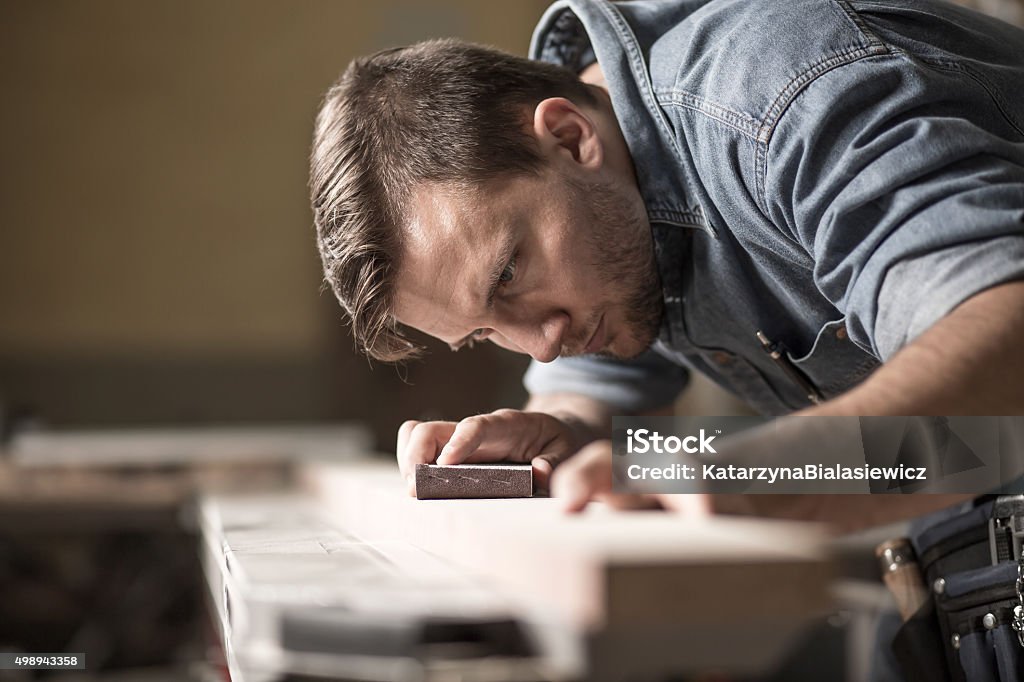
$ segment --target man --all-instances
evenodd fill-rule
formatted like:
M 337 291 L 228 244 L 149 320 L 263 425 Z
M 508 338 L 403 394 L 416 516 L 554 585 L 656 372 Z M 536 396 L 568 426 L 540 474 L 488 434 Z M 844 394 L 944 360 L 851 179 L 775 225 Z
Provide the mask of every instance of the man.
M 415 328 L 459 348 L 486 340 L 534 358 L 524 381 L 532 397 L 523 411 L 505 410 L 452 422 L 404 423 L 398 435 L 398 459 L 407 481 L 418 462 L 531 461 L 539 478 L 574 511 L 596 496 L 621 505 L 651 501 L 611 496 L 609 425 L 611 415 L 658 412 L 672 403 L 692 369 L 706 374 L 763 413 L 837 415 L 1024 414 L 1024 150 L 1024 33 L 956 7 L 921 0 L 889 3 L 840 0 L 608 2 L 572 0 L 552 6 L 535 32 L 530 61 L 453 41 L 429 42 L 356 60 L 328 94 L 318 118 L 312 158 L 312 200 L 325 275 L 350 319 L 357 342 L 375 359 L 398 360 L 417 354 L 401 330 Z M 752 500 L 669 495 L 656 501 L 665 506 L 820 518 L 849 527 L 921 513 L 951 501 L 927 496 L 880 500 L 773 497 L 752 508 Z M 762 350 L 765 342 L 789 349 L 774 359 Z

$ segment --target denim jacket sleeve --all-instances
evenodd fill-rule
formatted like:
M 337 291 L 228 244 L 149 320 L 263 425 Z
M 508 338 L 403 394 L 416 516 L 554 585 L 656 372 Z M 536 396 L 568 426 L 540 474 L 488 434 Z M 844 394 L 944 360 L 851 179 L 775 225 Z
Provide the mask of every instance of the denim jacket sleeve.
M 524 377 L 524 384 L 531 395 L 561 392 L 580 394 L 608 404 L 623 412 L 634 413 L 661 408 L 672 403 L 688 382 L 689 374 L 685 368 L 666 359 L 653 350 L 649 350 L 633 360 L 606 360 L 597 356 L 563 357 L 545 364 L 532 361 Z
M 980 70 L 890 46 L 890 53 L 866 57 L 827 72 L 808 85 L 780 119 L 769 146 L 765 167 L 764 204 L 771 220 L 811 255 L 816 286 L 846 317 L 851 338 L 885 360 L 966 299 L 996 284 L 1024 277 L 1024 135 L 1020 107 L 1008 107 Z M 1016 72 L 1024 91 L 1024 73 Z

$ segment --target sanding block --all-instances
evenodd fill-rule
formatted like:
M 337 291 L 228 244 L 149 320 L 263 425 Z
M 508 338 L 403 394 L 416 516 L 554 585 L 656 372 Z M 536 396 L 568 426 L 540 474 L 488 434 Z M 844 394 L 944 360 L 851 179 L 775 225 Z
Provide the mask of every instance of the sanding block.
M 416 469 L 416 495 L 418 499 L 514 498 L 531 497 L 533 493 L 533 483 L 532 468 L 531 464 L 469 464 L 453 465 L 419 464 Z

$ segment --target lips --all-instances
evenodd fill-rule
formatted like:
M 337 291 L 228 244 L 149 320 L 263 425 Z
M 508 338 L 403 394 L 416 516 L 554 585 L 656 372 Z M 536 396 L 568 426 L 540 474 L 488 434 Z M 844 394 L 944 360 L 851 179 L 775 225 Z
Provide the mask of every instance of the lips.
M 605 326 L 605 317 L 602 315 L 597 324 L 593 334 L 583 351 L 583 354 L 593 354 L 598 352 L 603 348 L 606 339 Z

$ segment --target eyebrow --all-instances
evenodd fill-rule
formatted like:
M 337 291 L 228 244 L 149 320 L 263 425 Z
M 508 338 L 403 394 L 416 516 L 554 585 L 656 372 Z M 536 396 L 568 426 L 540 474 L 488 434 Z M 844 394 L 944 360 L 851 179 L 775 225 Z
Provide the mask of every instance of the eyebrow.
M 499 249 L 490 271 L 484 307 L 489 311 L 493 306 L 493 302 L 500 284 L 500 277 L 505 267 L 513 256 L 516 246 L 517 236 L 513 233 L 509 233 L 504 239 Z M 474 330 L 457 341 L 448 344 L 452 350 L 458 350 L 470 342 L 476 330 Z

